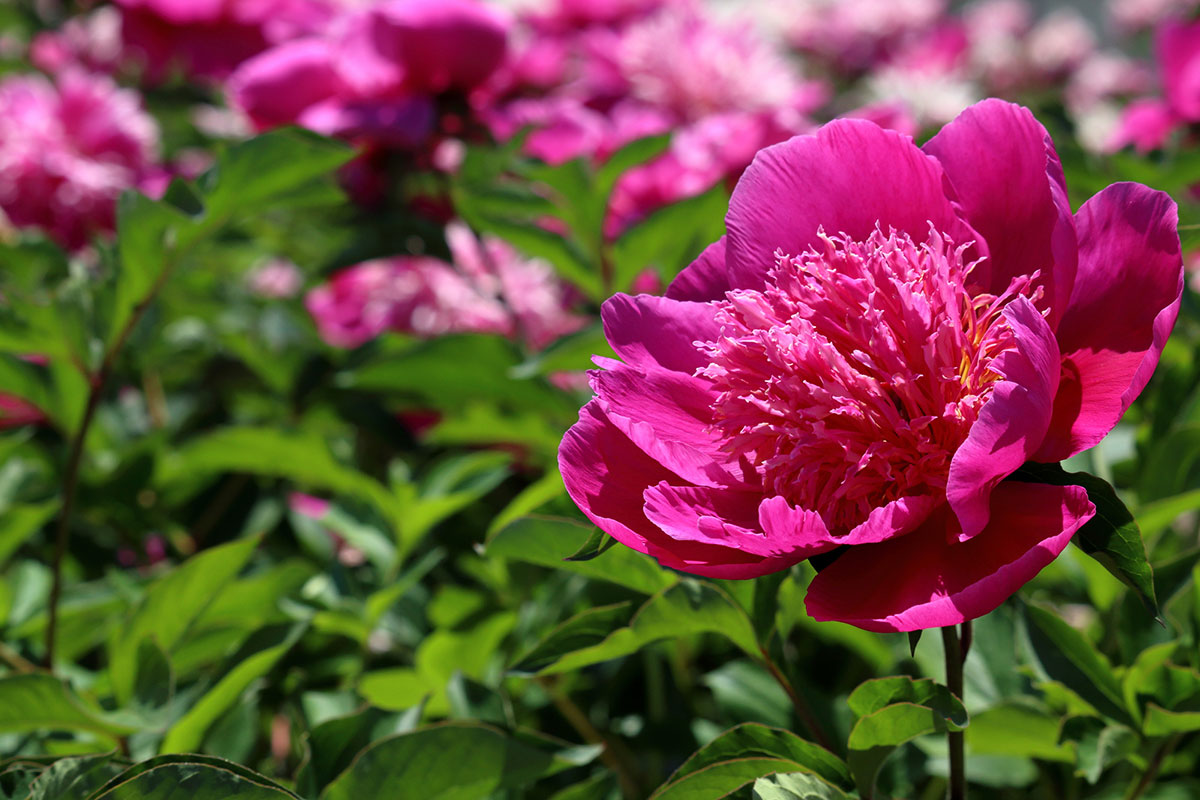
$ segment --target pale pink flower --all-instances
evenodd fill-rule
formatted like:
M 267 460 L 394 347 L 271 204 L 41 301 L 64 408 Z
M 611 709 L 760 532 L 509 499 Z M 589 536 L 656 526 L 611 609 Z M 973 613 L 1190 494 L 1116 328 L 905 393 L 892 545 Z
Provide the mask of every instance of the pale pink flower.
M 120 11 L 110 6 L 103 6 L 87 14 L 68 19 L 59 29 L 39 34 L 34 38 L 30 48 L 30 62 L 47 73 L 55 73 L 68 69 L 77 68 L 85 71 L 111 73 L 119 66 L 122 55 L 121 22 Z
M 251 292 L 263 298 L 284 299 L 294 297 L 302 289 L 303 277 L 296 265 L 284 259 L 273 259 L 255 268 L 248 276 L 248 286 Z

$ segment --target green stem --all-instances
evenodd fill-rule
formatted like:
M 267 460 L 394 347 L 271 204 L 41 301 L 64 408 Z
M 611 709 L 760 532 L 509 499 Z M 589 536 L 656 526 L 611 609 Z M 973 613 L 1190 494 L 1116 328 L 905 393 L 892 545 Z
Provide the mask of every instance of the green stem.
M 808 703 L 797 691 L 771 658 L 764 647 L 761 651 L 763 663 L 776 681 L 785 691 L 792 703 L 796 714 L 818 744 L 831 752 L 836 752 L 829 737 L 825 733 Z
M 1140 778 L 1129 790 L 1125 796 L 1125 800 L 1138 800 L 1153 783 L 1164 761 L 1176 747 L 1182 737 L 1182 733 L 1177 733 L 1164 741 L 1155 752 L 1150 763 Z
M 963 696 L 963 662 L 966 655 L 960 643 L 965 642 L 969 647 L 970 637 L 969 623 L 965 623 L 961 642 L 957 631 L 954 626 L 942 627 L 945 658 L 947 686 L 952 693 L 961 700 Z M 948 731 L 947 736 L 949 751 L 949 779 L 948 796 L 949 800 L 966 800 L 966 787 L 964 737 L 963 731 Z
M 80 422 L 72 438 L 64 476 L 63 505 L 57 521 L 52 567 L 52 582 L 48 603 L 48 618 L 45 637 L 45 667 L 53 671 L 60 601 L 63 587 L 63 567 L 69 544 L 70 525 L 75 502 L 86 440 L 102 397 L 112 373 L 118 356 L 136 327 L 164 285 L 175 264 L 183 255 L 177 252 L 175 259 L 168 261 L 146 296 L 134 308 L 124 326 L 105 354 L 97 371 L 89 377 L 89 393 Z

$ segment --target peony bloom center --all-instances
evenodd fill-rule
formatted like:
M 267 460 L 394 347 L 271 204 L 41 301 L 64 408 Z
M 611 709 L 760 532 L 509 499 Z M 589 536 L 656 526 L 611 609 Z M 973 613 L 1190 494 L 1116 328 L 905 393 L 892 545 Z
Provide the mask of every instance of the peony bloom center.
M 721 337 L 702 344 L 712 363 L 697 373 L 711 380 L 717 393 L 713 426 L 731 457 L 756 468 L 767 494 L 782 496 L 798 508 L 819 510 L 831 532 L 842 535 L 865 521 L 871 510 L 903 497 L 944 495 L 952 459 L 1001 376 L 992 365 L 998 355 L 1014 347 L 1014 334 L 1002 311 L 1018 295 L 1039 302 L 1038 273 L 1016 277 L 1001 296 L 972 291 L 970 277 L 975 263 L 964 258 L 973 243 L 957 244 L 932 228 L 925 242 L 916 242 L 906 233 L 876 231 L 864 241 L 821 233 L 818 245 L 797 257 L 778 252 L 765 288 L 732 290 L 717 304 Z

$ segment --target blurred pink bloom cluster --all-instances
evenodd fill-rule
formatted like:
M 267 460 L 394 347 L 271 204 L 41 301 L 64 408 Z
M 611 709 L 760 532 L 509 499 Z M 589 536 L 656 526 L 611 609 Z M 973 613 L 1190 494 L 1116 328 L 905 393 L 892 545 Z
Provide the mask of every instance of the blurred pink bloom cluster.
M 1119 125 L 1108 142 L 1110 150 L 1131 146 L 1141 152 L 1147 152 L 1160 148 L 1175 131 L 1187 125 L 1200 122 L 1200 21 L 1178 16 L 1161 23 L 1154 33 L 1154 48 L 1161 95 L 1142 97 L 1130 103 L 1122 113 Z
M 522 258 L 507 242 L 487 236 L 480 240 L 461 223 L 450 223 L 446 232 L 454 263 L 426 256 L 403 256 L 366 262 L 341 270 L 328 283 L 309 292 L 305 302 L 323 338 L 334 347 L 354 348 L 388 331 L 430 337 L 452 333 L 493 333 L 518 337 L 537 349 L 582 326 L 584 319 L 570 311 L 571 293 L 556 280 L 549 263 Z
M 113 228 L 116 198 L 125 189 L 147 183 L 155 177 L 159 133 L 155 121 L 143 111 L 138 93 L 117 87 L 109 77 L 67 69 L 52 81 L 42 76 L 13 76 L 0 81 L 0 209 L 15 227 L 33 226 L 42 229 L 65 247 L 75 249 L 85 245 L 93 233 Z
M 828 98 L 825 84 L 805 77 L 800 63 L 780 39 L 764 34 L 748 16 L 728 20 L 702 4 L 678 0 L 587 4 L 562 0 L 543 10 L 526 14 L 521 20 L 511 58 L 491 84 L 483 114 L 497 138 L 506 139 L 527 128 L 532 129 L 525 146 L 528 153 L 554 164 L 580 157 L 599 162 L 627 143 L 650 135 L 673 132 L 671 149 L 658 159 L 627 174 L 617 186 L 609 220 L 610 236 L 664 204 L 700 193 L 724 179 L 737 177 L 759 148 L 812 128 L 810 114 Z

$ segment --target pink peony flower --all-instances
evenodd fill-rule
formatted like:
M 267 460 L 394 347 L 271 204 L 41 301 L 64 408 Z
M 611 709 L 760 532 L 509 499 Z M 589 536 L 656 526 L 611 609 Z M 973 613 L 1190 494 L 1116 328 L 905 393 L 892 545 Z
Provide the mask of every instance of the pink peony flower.
M 1166 100 L 1170 108 L 1182 121 L 1191 122 L 1200 121 L 1200 21 L 1173 20 L 1161 25 L 1156 36 L 1156 53 Z
M 40 228 L 67 248 L 81 248 L 93 232 L 112 230 L 117 195 L 152 175 L 158 143 L 158 130 L 154 120 L 142 110 L 139 96 L 134 91 L 119 89 L 107 76 L 88 75 L 72 70 L 58 76 L 55 84 L 40 76 L 13 76 L 0 81 L 0 207 L 15 226 Z
M 1147 153 L 1162 147 L 1179 124 L 1179 119 L 1165 103 L 1153 98 L 1144 98 L 1132 102 L 1121 113 L 1116 130 L 1111 134 L 1106 150 L 1115 151 L 1131 145 L 1139 152 Z
M 446 234 L 455 261 L 453 265 L 431 257 L 411 256 L 368 262 L 342 270 L 327 284 L 311 291 L 305 301 L 322 337 L 334 347 L 355 348 L 389 330 L 424 337 L 469 332 L 518 336 L 537 349 L 582 326 L 584 320 L 567 310 L 571 299 L 546 262 L 522 259 L 509 244 L 489 236 L 480 241 L 461 223 L 450 223 Z
M 789 40 L 801 51 L 826 60 L 843 70 L 855 71 L 868 69 L 886 55 L 895 43 L 911 33 L 924 30 L 935 24 L 945 12 L 946 0 L 801 0 L 789 8 L 791 15 L 788 31 Z
M 604 360 L 592 376 L 595 395 L 563 440 L 558 458 L 569 494 L 591 520 L 618 540 L 672 568 L 716 578 L 753 578 L 823 553 L 839 552 L 812 582 L 806 603 L 811 616 L 885 632 L 951 625 L 988 613 L 1053 560 L 1095 511 L 1083 489 L 1005 480 L 1026 461 L 1057 462 L 1099 442 L 1147 383 L 1179 310 L 1183 276 L 1175 206 L 1168 196 L 1136 184 L 1114 184 L 1071 213 L 1059 162 L 1046 132 L 1025 108 L 992 99 L 971 107 L 919 149 L 908 138 L 862 120 L 835 120 L 818 131 L 763 150 L 737 184 L 726 219 L 728 232 L 672 283 L 665 297 L 615 295 L 602 308 L 606 335 L 621 361 Z

